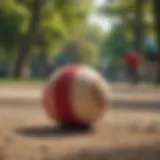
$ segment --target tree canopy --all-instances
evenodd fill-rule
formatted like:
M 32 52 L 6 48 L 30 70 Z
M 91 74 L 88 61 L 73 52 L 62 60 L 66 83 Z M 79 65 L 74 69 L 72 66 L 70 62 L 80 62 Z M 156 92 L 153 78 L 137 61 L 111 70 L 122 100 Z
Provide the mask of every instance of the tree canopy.
M 57 51 L 63 42 L 70 39 L 75 36 L 80 32 L 84 31 L 87 17 L 91 10 L 92 6 L 92 0 L 85 1 L 85 0 L 78 1 L 68 0 L 33 0 L 6 0 L 1 2 L 0 9 L 0 43 L 1 57 L 2 54 L 6 57 L 7 54 L 13 58 L 15 62 L 15 67 L 14 72 L 16 77 L 21 76 L 21 73 L 26 65 L 30 55 L 36 53 L 45 52 L 49 55 L 54 55 Z

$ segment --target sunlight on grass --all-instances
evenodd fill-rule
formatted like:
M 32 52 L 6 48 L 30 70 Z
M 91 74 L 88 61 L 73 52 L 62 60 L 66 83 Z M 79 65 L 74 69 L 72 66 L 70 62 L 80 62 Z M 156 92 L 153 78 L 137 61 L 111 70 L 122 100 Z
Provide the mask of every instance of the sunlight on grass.
M 43 79 L 30 79 L 32 80 L 28 79 L 15 79 L 17 80 L 13 79 L 0 79 L 0 85 L 4 85 L 8 84 L 6 85 L 10 84 L 9 85 L 13 84 L 17 85 L 16 84 L 24 85 L 22 84 L 29 85 L 33 85 L 31 84 L 36 85 L 40 85 L 44 83 L 45 83 L 46 80 L 45 79 L 41 80 Z

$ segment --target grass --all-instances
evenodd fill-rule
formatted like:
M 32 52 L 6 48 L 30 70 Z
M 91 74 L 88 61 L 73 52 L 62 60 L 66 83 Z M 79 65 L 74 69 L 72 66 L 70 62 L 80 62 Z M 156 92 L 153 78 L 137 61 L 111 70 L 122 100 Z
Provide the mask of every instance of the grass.
M 0 79 L 0 85 L 11 84 L 23 84 L 21 85 L 26 84 L 42 84 L 47 80 L 41 79 L 18 79 L 6 78 L 4 79 Z

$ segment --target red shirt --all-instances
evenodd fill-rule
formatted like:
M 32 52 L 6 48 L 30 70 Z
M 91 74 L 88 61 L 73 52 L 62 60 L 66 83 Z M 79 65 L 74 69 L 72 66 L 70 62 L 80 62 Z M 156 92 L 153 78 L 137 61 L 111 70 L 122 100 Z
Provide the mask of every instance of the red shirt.
M 141 59 L 138 53 L 133 51 L 129 51 L 131 52 L 127 52 L 124 56 L 123 58 L 122 56 L 122 61 L 126 63 L 127 64 L 129 68 L 134 69 L 136 69 L 139 65 L 141 63 Z

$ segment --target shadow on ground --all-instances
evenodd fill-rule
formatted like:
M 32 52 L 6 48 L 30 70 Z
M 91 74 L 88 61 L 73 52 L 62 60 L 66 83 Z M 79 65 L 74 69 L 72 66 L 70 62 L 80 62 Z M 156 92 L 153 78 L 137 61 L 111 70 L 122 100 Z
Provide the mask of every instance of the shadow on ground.
M 99 149 L 99 148 L 92 150 L 93 149 L 89 150 L 79 151 L 76 153 L 74 153 L 65 157 L 64 159 L 69 160 L 160 160 L 160 143 L 156 143 L 158 144 L 145 145 L 137 147 L 132 148 L 128 148 L 106 149 Z
M 72 136 L 87 134 L 92 133 L 94 131 L 92 127 L 87 126 L 83 127 L 64 126 L 58 127 L 60 126 L 33 126 L 29 127 L 24 127 L 18 128 L 14 130 L 15 133 L 23 136 L 32 137 L 46 138 L 53 137 L 64 136 L 62 137 L 67 136 Z

